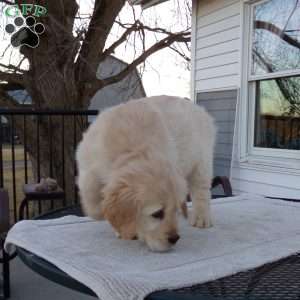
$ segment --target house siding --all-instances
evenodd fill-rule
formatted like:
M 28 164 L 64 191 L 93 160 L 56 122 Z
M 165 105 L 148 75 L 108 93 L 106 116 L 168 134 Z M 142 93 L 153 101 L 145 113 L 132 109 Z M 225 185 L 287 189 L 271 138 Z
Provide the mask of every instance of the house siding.
M 239 99 L 239 91 L 241 84 L 240 70 L 242 35 L 243 30 L 242 25 L 243 21 L 241 13 L 243 9 L 243 0 L 193 0 L 193 19 L 192 48 L 193 52 L 192 59 L 192 97 L 194 101 L 203 106 L 214 116 L 218 129 L 217 141 L 214 161 L 215 165 L 214 170 L 214 175 L 230 175 L 234 193 L 238 194 L 244 192 L 284 198 L 300 198 L 300 171 L 296 169 L 289 169 L 276 165 L 272 166 L 254 163 L 246 159 L 241 160 L 239 156 L 240 135 L 238 125 L 239 115 L 235 114 L 237 103 L 247 99 Z M 231 156 L 233 151 L 233 163 Z
M 200 91 L 228 89 L 236 88 L 239 83 L 239 59 L 240 37 L 240 0 L 214 0 L 212 1 L 198 1 L 196 18 L 195 49 L 194 75 L 195 85 L 195 90 Z
M 197 104 L 198 104 L 206 108 L 207 111 L 214 117 L 217 130 L 217 134 L 215 151 L 214 156 L 214 176 L 230 176 L 230 174 L 232 155 L 233 140 L 236 109 L 237 91 L 235 90 L 227 90 L 229 91 L 209 92 L 197 93 Z

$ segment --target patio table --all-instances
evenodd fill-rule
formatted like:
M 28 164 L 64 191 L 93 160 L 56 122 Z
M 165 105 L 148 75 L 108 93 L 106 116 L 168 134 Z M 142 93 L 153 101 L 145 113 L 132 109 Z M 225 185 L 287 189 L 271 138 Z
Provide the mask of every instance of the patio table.
M 249 300 L 254 299 L 262 299 L 266 300 L 270 299 L 287 300 L 300 299 L 300 253 L 263 266 L 258 268 L 226 277 L 210 282 L 176 290 L 166 290 L 153 293 L 146 297 L 146 300 L 215 300 L 223 299 L 238 300 L 245 299 Z M 95 293 L 90 289 L 50 263 L 34 254 L 18 247 L 17 251 L 20 258 L 28 267 L 46 278 L 59 284 L 86 294 L 96 297 Z M 47 219 L 58 218 L 67 215 L 71 215 L 83 216 L 79 205 L 66 208 L 55 211 L 38 217 L 37 219 Z

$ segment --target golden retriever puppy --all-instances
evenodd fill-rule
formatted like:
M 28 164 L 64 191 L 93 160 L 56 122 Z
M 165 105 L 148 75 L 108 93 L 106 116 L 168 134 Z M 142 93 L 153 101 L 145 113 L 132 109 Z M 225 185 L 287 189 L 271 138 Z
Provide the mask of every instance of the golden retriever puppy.
M 154 251 L 166 251 L 178 241 L 177 215 L 180 210 L 186 216 L 185 200 L 188 193 L 192 196 L 193 210 L 190 220 L 192 225 L 198 227 L 208 227 L 212 225 L 209 205 L 212 174 L 213 151 L 215 136 L 214 122 L 204 109 L 183 98 L 165 96 L 157 96 L 127 102 L 109 109 L 100 114 L 84 135 L 76 154 L 78 169 L 78 184 L 80 192 L 82 206 L 86 214 L 95 219 L 100 219 L 104 218 L 110 222 L 119 237 L 125 239 L 138 239 L 146 242 L 150 249 Z

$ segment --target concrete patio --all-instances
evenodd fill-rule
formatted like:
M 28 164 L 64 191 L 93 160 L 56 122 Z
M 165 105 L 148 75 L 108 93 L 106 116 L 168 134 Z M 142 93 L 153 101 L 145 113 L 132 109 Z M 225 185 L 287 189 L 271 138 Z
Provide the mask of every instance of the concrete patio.
M 96 298 L 85 295 L 67 288 L 63 287 L 44 278 L 31 270 L 21 262 L 19 258 L 15 258 L 11 263 L 11 300 L 53 300 L 53 299 L 60 300 L 91 300 Z

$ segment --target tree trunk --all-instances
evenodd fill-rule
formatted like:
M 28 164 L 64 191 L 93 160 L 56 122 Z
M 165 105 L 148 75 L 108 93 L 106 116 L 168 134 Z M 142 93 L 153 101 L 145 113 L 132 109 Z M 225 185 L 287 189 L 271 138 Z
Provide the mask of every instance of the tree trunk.
M 46 1 L 39 1 L 39 4 L 46 6 L 48 9 L 48 13 L 47 17 L 37 20 L 42 22 L 46 29 L 41 37 L 38 47 L 33 49 L 21 46 L 20 52 L 28 59 L 30 68 L 25 77 L 26 84 L 26 88 L 32 99 L 32 103 L 35 109 L 65 110 L 82 109 L 87 109 L 88 103 L 83 104 L 79 99 L 78 86 L 75 77 L 75 56 L 79 46 L 78 42 L 73 35 L 73 23 L 78 7 L 75 0 L 67 0 L 62 2 L 58 2 L 54 5 L 47 5 Z M 52 177 L 58 181 L 59 185 L 65 189 L 67 201 L 71 201 L 74 197 L 74 184 L 75 180 L 74 161 L 74 155 L 75 149 L 74 140 L 74 121 L 72 116 L 52 116 L 51 119 L 46 116 L 35 116 L 31 118 L 27 118 L 27 147 L 33 167 L 34 180 L 37 181 L 42 177 Z M 78 118 L 76 120 L 77 130 L 76 137 L 77 141 L 81 138 L 83 127 Z M 18 124 L 19 137 L 23 137 L 23 127 Z

